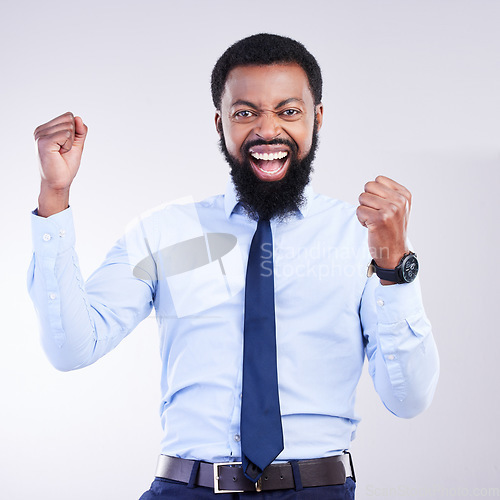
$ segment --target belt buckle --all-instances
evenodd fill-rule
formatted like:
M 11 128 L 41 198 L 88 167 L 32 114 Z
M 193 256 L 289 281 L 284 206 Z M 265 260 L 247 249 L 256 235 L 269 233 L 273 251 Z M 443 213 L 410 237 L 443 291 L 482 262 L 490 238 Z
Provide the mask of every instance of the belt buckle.
M 224 466 L 241 466 L 243 462 L 222 462 L 218 463 L 213 463 L 214 483 L 214 493 L 218 494 L 219 493 L 243 493 L 245 490 L 221 490 L 219 487 L 219 467 Z
M 242 462 L 221 462 L 219 463 L 213 463 L 214 483 L 214 493 L 218 494 L 219 493 L 242 493 L 246 490 L 225 490 L 227 489 L 221 490 L 219 487 L 219 466 L 242 466 Z M 262 483 L 260 477 L 255 484 L 255 492 L 262 492 Z

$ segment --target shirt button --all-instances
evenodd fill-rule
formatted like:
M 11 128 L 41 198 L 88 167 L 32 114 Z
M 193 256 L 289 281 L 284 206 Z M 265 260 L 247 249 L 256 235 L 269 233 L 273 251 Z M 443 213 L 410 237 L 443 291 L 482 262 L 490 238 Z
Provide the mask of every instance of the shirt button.
M 384 305 L 384 301 L 382 299 L 378 299 L 376 302 L 378 306 L 382 307 Z
M 59 237 L 64 238 L 66 233 L 67 232 L 63 229 L 62 228 L 59 232 Z
M 239 434 L 235 434 L 234 437 L 234 439 L 236 442 L 240 442 L 241 438 Z
M 56 298 L 56 294 L 54 293 L 50 293 L 49 296 L 50 299 L 53 300 Z
M 51 239 L 51 235 L 49 233 L 45 233 L 43 236 L 43 240 L 45 241 L 49 241 Z
M 393 354 L 391 354 L 387 356 L 387 359 L 392 361 L 393 359 L 394 361 L 395 357 Z

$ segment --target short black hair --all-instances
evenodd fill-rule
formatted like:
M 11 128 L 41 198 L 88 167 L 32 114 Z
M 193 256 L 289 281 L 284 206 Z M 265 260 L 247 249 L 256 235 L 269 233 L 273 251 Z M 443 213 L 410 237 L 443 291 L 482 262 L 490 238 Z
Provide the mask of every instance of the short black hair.
M 322 78 L 320 68 L 314 56 L 300 43 L 290 38 L 274 34 L 262 33 L 242 39 L 230 46 L 218 60 L 213 69 L 211 79 L 212 98 L 216 109 L 220 109 L 222 97 L 227 77 L 230 71 L 238 66 L 261 65 L 268 65 L 284 63 L 295 63 L 302 67 L 308 77 L 309 85 L 316 106 L 322 100 Z

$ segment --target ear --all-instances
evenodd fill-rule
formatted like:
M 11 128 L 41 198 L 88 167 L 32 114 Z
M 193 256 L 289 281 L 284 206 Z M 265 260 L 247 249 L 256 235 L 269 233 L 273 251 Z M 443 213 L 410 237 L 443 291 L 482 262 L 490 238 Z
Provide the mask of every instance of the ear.
M 215 117 L 215 124 L 217 132 L 219 135 L 220 136 L 222 132 L 222 121 L 221 114 L 219 110 L 216 110 Z
M 320 103 L 319 104 L 315 106 L 315 113 L 317 125 L 317 130 L 318 132 L 321 128 L 323 121 L 323 105 L 324 104 Z

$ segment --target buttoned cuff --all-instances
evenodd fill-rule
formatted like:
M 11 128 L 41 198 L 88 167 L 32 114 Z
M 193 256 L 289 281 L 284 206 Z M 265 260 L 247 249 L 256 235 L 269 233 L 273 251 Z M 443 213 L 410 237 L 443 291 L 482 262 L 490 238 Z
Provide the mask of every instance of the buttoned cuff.
M 75 243 L 75 234 L 71 207 L 68 208 L 58 213 L 48 217 L 42 217 L 37 215 L 37 209 L 33 210 L 31 218 L 33 247 L 35 254 L 47 256 L 54 256 L 65 251 L 73 247 Z
M 395 324 L 422 313 L 423 306 L 419 282 L 418 278 L 411 283 L 388 285 L 378 285 L 375 291 L 375 299 L 377 307 L 378 324 Z

